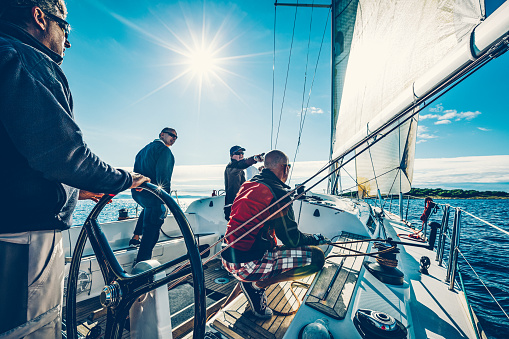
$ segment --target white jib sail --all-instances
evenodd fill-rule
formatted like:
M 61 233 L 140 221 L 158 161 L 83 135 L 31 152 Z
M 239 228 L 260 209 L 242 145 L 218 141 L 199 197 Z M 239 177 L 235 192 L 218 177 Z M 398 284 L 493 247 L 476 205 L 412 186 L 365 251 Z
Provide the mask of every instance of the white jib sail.
M 333 113 L 336 118 L 333 146 L 334 155 L 341 153 L 369 134 L 378 126 L 410 105 L 414 99 L 414 83 L 459 47 L 468 44 L 472 30 L 484 19 L 484 9 L 478 0 L 408 0 L 402 1 L 380 0 L 334 0 L 333 55 L 334 89 L 333 94 Z M 410 191 L 412 178 L 417 124 L 416 118 L 401 126 L 356 159 L 357 184 L 363 195 L 375 196 L 378 188 L 382 194 L 393 194 Z M 402 95 L 408 100 L 400 100 Z

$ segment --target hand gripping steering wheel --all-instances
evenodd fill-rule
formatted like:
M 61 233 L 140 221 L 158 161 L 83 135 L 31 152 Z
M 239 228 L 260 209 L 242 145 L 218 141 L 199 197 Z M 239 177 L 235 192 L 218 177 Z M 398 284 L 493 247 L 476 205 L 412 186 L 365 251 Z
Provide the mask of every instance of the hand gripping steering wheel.
M 120 338 L 131 306 L 137 298 L 146 293 L 185 275 L 184 270 L 168 275 L 164 278 L 154 281 L 154 275 L 180 263 L 189 258 L 193 279 L 195 310 L 193 338 L 204 338 L 206 315 L 204 274 L 200 254 L 194 235 L 187 219 L 179 206 L 168 193 L 149 183 L 144 183 L 139 187 L 150 192 L 160 199 L 168 207 L 175 218 L 180 229 L 188 252 L 187 256 L 181 257 L 136 275 L 127 274 L 120 265 L 97 221 L 98 216 L 113 195 L 105 195 L 94 207 L 83 226 L 75 246 L 69 272 L 66 300 L 66 319 L 67 339 L 77 339 L 76 300 L 77 283 L 80 264 L 84 248 L 88 237 L 100 267 L 105 283 L 109 288 L 112 298 L 107 309 L 107 315 L 105 335 L 105 339 L 115 339 Z

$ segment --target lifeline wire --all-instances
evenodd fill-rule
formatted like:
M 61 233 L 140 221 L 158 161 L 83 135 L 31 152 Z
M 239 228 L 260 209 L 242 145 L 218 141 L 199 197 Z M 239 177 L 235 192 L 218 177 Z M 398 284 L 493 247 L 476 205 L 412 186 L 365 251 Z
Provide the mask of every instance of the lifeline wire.
M 465 213 L 478 220 L 506 234 L 509 235 L 509 232 L 500 228 L 500 227 L 494 225 L 466 211 L 462 209 Z
M 468 265 L 472 270 L 482 284 L 488 292 L 492 298 L 507 318 L 509 319 L 509 317 L 502 307 L 493 295 L 489 289 L 484 283 L 477 273 L 470 264 L 458 247 L 458 251 L 462 256 Z

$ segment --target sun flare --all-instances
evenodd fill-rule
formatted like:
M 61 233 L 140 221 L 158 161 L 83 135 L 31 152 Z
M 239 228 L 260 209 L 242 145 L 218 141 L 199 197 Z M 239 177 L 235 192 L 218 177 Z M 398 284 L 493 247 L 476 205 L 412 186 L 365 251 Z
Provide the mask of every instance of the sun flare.
M 202 76 L 207 75 L 212 72 L 217 68 L 217 61 L 214 57 L 214 53 L 212 51 L 205 49 L 197 49 L 191 53 L 188 60 L 190 71 L 197 75 Z

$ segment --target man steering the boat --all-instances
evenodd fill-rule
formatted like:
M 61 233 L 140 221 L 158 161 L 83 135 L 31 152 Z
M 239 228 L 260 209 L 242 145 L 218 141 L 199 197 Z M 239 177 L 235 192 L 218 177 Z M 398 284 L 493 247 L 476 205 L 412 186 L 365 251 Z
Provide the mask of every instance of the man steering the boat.
M 225 219 L 229 221 L 232 205 L 233 202 L 241 186 L 246 180 L 244 170 L 255 164 L 255 163 L 263 161 L 263 153 L 248 158 L 244 158 L 244 154 L 245 148 L 235 145 L 230 148 L 230 156 L 231 160 L 226 167 L 224 172 L 225 194 L 225 205 L 224 209 Z
M 270 318 L 274 312 L 267 306 L 265 290 L 268 286 L 279 282 L 299 279 L 318 272 L 323 266 L 325 260 L 323 251 L 317 245 L 327 244 L 329 240 L 320 234 L 306 234 L 299 231 L 294 215 L 292 204 L 283 208 L 292 199 L 289 193 L 290 187 L 285 184 L 288 178 L 290 166 L 287 155 L 278 150 L 274 150 L 266 154 L 262 172 L 243 184 L 234 201 L 225 237 L 224 246 L 230 246 L 221 254 L 224 267 L 240 281 L 240 286 L 250 304 L 253 314 L 260 318 Z M 282 242 L 283 246 L 277 246 L 276 236 Z
M 71 46 L 68 40 L 70 27 L 66 20 L 67 10 L 63 0 L 1 0 L 0 10 L 0 146 L 2 188 L 5 198 L 0 205 L 1 224 L 0 228 L 0 338 L 61 338 L 61 306 L 63 294 L 64 270 L 64 257 L 61 231 L 70 228 L 72 214 L 78 199 L 97 199 L 103 195 L 92 192 L 117 193 L 131 187 L 136 187 L 149 179 L 141 175 L 116 169 L 101 160 L 89 149 L 84 141 L 82 132 L 74 120 L 72 98 L 66 77 L 59 65 L 62 63 L 65 49 Z

